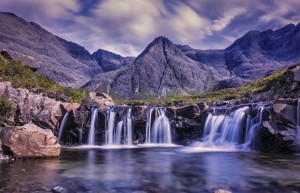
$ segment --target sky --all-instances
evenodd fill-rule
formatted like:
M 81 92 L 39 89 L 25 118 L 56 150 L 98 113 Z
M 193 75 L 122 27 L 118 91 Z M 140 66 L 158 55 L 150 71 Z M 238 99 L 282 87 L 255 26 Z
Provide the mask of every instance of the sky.
M 224 49 L 240 37 L 250 30 L 257 30 L 261 31 L 269 29 L 277 29 L 291 23 L 296 24 L 300 22 L 300 0 L 0 0 L 0 11 L 8 12 L 12 12 L 28 21 L 32 21 L 40 25 L 52 33 L 65 39 L 79 44 L 83 46 L 92 53 L 99 49 L 105 49 L 126 56 L 136 56 L 143 51 L 148 44 L 156 37 L 160 36 L 164 36 L 168 38 L 176 44 L 187 45 L 197 49 Z

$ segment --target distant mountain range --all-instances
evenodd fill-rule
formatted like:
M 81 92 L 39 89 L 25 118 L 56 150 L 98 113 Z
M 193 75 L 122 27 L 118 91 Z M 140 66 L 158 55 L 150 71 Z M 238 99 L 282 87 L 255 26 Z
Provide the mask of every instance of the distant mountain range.
M 184 95 L 200 93 L 223 88 L 239 86 L 270 74 L 278 70 L 286 67 L 300 60 L 300 24 L 296 25 L 290 24 L 280 29 L 274 31 L 270 29 L 262 32 L 256 31 L 250 31 L 240 38 L 227 48 L 223 50 L 198 50 L 185 45 L 176 45 L 165 37 L 159 37 L 152 41 L 138 57 L 123 57 L 117 54 L 101 49 L 91 54 L 83 47 L 75 43 L 67 41 L 49 32 L 33 22 L 27 22 L 14 14 L 0 12 L 0 50 L 5 50 L 14 58 L 36 69 L 38 73 L 49 77 L 63 86 L 81 87 L 102 92 L 106 92 L 114 96 L 119 96 L 124 98 L 157 97 L 172 95 Z

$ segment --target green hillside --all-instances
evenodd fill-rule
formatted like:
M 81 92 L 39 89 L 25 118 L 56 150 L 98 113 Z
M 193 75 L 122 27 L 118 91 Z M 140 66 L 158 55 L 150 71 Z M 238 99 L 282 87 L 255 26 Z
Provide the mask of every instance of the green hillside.
M 83 102 L 86 97 L 88 93 L 86 90 L 80 89 L 66 88 L 59 85 L 47 77 L 42 76 L 37 74 L 33 72 L 31 68 L 27 66 L 23 66 L 19 61 L 5 59 L 4 57 L 0 56 L 0 81 L 10 81 L 15 88 L 25 88 L 29 90 L 34 93 L 42 93 L 51 98 L 58 100 L 67 100 L 71 102 L 79 102 L 79 103 Z

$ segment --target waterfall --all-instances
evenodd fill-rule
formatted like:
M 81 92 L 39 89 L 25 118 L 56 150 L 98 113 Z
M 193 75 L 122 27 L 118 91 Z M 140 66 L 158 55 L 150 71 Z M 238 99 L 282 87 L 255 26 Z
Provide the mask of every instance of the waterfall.
M 237 149 L 249 149 L 253 138 L 255 134 L 256 129 L 261 126 L 262 122 L 262 116 L 264 108 L 264 104 L 254 104 L 251 106 L 236 106 L 226 110 L 228 111 L 221 110 L 221 111 L 216 108 L 212 108 L 212 113 L 209 114 L 206 120 L 204 130 L 203 137 L 200 144 L 201 147 L 215 147 Z M 256 111 L 256 116 L 252 117 L 253 111 Z
M 124 129 L 125 133 L 124 135 L 127 135 L 127 143 L 128 145 L 132 145 L 132 138 L 133 140 L 132 133 L 132 115 L 131 111 L 132 113 L 132 108 L 128 108 L 126 119 L 127 125 L 125 126 L 127 126 L 125 130 Z
M 297 109 L 296 120 L 297 135 L 296 138 L 297 136 L 296 140 L 296 143 L 299 147 L 300 145 L 300 99 L 298 99 Z
M 113 145 L 122 145 L 120 144 L 127 145 L 132 145 L 133 138 L 133 134 L 132 113 L 132 108 L 130 107 L 117 107 L 119 106 L 113 107 L 112 106 L 107 108 L 107 121 L 105 135 L 105 144 L 110 146 Z M 123 114 L 122 116 L 122 112 L 125 112 L 126 111 L 125 115 Z M 115 125 L 116 121 L 118 123 Z
M 64 128 L 67 121 L 69 112 L 66 112 L 64 116 L 60 125 L 58 137 L 58 143 L 60 143 L 60 142 Z
M 113 134 L 115 119 L 115 112 L 113 111 L 113 107 L 108 107 L 107 110 L 107 115 L 108 119 L 106 133 L 105 133 L 106 135 L 105 144 L 110 145 L 114 144 L 113 143 Z
M 166 108 L 152 107 L 148 109 L 147 119 L 146 128 L 146 139 L 145 144 L 152 144 L 150 143 L 159 144 L 172 144 L 171 133 L 171 127 L 170 122 L 168 118 L 165 113 L 166 113 Z
M 95 108 L 91 109 L 91 115 L 90 128 L 88 138 L 88 145 L 95 145 L 95 137 L 96 123 L 98 119 L 98 107 L 93 107 Z

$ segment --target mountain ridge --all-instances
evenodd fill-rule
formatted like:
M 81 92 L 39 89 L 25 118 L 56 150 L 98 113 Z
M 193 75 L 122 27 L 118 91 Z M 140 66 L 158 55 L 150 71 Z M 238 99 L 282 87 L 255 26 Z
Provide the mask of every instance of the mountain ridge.
M 0 20 L 2 24 L 0 31 L 0 49 L 5 50 L 15 59 L 19 60 L 37 70 L 39 74 L 46 76 L 64 86 L 79 87 L 105 92 L 124 98 L 155 97 L 161 97 L 171 95 L 186 95 L 239 86 L 268 75 L 277 70 L 283 69 L 300 60 L 300 24 L 290 24 L 276 30 L 271 29 L 263 31 L 251 30 L 224 49 L 208 50 L 194 49 L 187 45 L 177 45 L 167 38 L 162 36 L 156 38 L 136 57 L 125 57 L 106 50 L 100 49 L 91 54 L 84 47 L 54 35 L 34 22 L 28 22 L 14 14 L 0 12 Z

